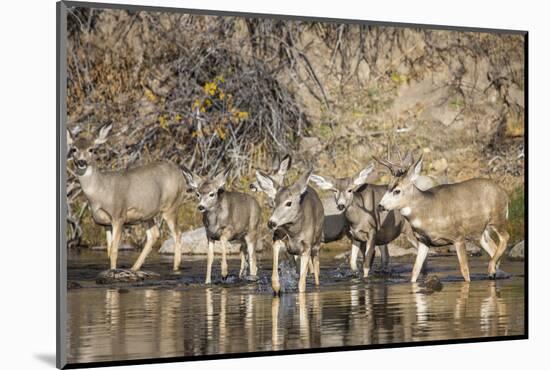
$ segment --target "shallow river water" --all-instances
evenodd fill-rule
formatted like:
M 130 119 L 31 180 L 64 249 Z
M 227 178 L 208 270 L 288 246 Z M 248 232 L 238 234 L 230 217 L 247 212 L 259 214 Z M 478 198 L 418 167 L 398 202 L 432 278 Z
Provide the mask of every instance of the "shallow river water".
M 69 281 L 81 283 L 82 288 L 68 290 L 68 322 L 67 345 L 68 361 L 72 363 L 262 351 L 409 342 L 414 341 L 517 335 L 524 334 L 524 287 L 523 262 L 504 260 L 501 267 L 510 277 L 494 281 L 486 279 L 487 257 L 470 257 L 471 283 L 463 283 L 456 256 L 430 256 L 430 275 L 439 275 L 444 287 L 439 293 L 428 290 L 421 283 L 413 284 L 408 282 L 414 256 L 392 260 L 392 275 L 375 274 L 367 280 L 352 275 L 347 264 L 327 254 L 321 258 L 321 287 L 316 289 L 310 276 L 306 294 L 291 292 L 273 298 L 270 286 L 270 259 L 260 259 L 260 279 L 256 282 L 243 282 L 232 275 L 225 283 L 220 280 L 218 256 L 214 263 L 212 286 L 204 286 L 205 257 L 184 257 L 181 275 L 170 274 L 171 257 L 151 253 L 143 269 L 162 273 L 161 280 L 131 285 L 103 286 L 95 283 L 95 276 L 108 265 L 105 252 L 70 253 L 68 275 Z M 136 256 L 136 252 L 119 252 L 120 265 L 129 266 Z M 229 274 L 236 274 L 240 263 L 238 259 L 229 259 Z

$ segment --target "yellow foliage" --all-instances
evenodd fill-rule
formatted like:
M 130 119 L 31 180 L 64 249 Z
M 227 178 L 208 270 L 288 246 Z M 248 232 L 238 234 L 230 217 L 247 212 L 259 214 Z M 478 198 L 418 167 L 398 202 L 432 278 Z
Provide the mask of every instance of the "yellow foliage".
M 160 125 L 163 129 L 168 130 L 168 120 L 165 115 L 160 115 L 158 119 Z
M 177 113 L 174 118 L 175 121 L 179 123 L 180 121 L 181 123 L 182 118 L 181 114 Z
M 203 87 L 204 92 L 209 95 L 212 96 L 214 96 L 216 92 L 217 88 L 217 86 L 216 82 L 207 82 Z
M 245 111 L 239 111 L 238 113 L 237 111 L 236 118 L 239 120 L 245 120 L 249 118 L 249 113 Z
M 154 103 L 157 102 L 157 98 L 152 91 L 146 88 L 144 93 L 146 98 L 150 101 Z
M 216 132 L 219 137 L 221 140 L 225 140 L 226 134 L 224 128 L 221 126 L 217 126 L 216 128 Z
M 199 107 L 201 106 L 201 102 L 198 98 L 196 99 L 195 99 L 192 105 L 192 110 L 194 111 Z
M 391 76 L 391 78 L 393 82 L 398 84 L 402 83 L 407 82 L 408 79 L 406 75 L 400 74 L 396 72 L 393 72 Z

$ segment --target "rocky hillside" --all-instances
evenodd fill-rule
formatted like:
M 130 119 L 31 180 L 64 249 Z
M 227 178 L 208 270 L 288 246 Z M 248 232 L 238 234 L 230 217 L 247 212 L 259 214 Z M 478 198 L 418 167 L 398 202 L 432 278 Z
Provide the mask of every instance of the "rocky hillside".
M 371 155 L 392 155 L 409 150 L 425 154 L 425 172 L 443 181 L 457 181 L 477 176 L 496 178 L 509 191 L 516 203 L 517 224 L 510 226 L 520 239 L 523 229 L 524 122 L 524 77 L 523 40 L 521 36 L 478 33 L 243 18 L 195 16 L 179 14 L 92 10 L 72 8 L 69 17 L 68 72 L 68 100 L 69 128 L 74 135 L 94 136 L 103 124 L 114 123 L 108 142 L 98 152 L 98 163 L 104 168 L 123 168 L 162 158 L 186 165 L 203 174 L 212 173 L 229 164 L 233 165 L 233 187 L 245 189 L 251 180 L 254 168 L 267 168 L 275 153 L 292 153 L 297 170 L 311 164 L 321 173 L 344 176 L 355 172 L 371 162 Z M 77 183 L 69 172 L 69 245 L 100 243 L 104 235 L 91 221 Z M 180 220 L 185 230 L 200 223 L 191 199 Z M 389 176 L 379 167 L 376 180 L 383 183 Z

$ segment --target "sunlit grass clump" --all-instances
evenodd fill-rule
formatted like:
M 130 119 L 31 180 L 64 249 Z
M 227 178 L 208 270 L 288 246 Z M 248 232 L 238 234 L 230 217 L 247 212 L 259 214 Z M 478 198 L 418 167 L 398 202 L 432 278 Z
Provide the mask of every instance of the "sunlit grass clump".
M 510 234 L 510 243 L 514 244 L 524 239 L 525 235 L 524 212 L 525 194 L 523 185 L 518 187 L 510 194 L 509 213 L 508 225 L 507 229 Z

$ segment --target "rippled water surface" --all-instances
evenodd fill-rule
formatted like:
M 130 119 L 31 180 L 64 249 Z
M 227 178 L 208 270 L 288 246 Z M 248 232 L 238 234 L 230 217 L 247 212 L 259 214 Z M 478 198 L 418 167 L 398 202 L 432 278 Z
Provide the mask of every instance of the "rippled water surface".
M 83 288 L 68 290 L 68 362 L 85 362 L 259 351 L 409 342 L 416 341 L 524 334 L 524 287 L 523 262 L 503 261 L 501 268 L 511 277 L 495 281 L 485 279 L 487 257 L 470 257 L 472 280 L 469 284 L 462 281 L 455 255 L 430 257 L 430 274 L 437 274 L 443 281 L 443 291 L 431 292 L 421 285 L 407 282 L 414 257 L 394 259 L 392 276 L 376 275 L 366 280 L 350 275 L 348 266 L 326 254 L 321 261 L 321 288 L 315 289 L 312 278 L 308 278 L 308 291 L 304 294 L 290 292 L 277 298 L 272 296 L 269 280 L 270 260 L 260 260 L 262 269 L 259 282 L 243 282 L 233 277 L 223 284 L 219 278 L 219 260 L 215 260 L 214 285 L 203 285 L 205 262 L 201 257 L 184 258 L 184 268 L 180 276 L 170 274 L 171 258 L 152 254 L 143 268 L 162 273 L 161 280 L 139 285 L 100 286 L 93 280 L 108 262 L 103 252 L 83 252 L 69 257 L 69 280 L 79 282 Z M 137 255 L 133 252 L 120 252 L 121 264 L 130 265 Z M 239 260 L 229 259 L 230 274 L 238 270 Z

